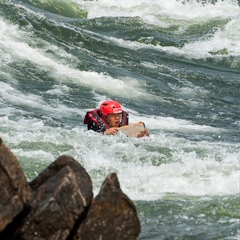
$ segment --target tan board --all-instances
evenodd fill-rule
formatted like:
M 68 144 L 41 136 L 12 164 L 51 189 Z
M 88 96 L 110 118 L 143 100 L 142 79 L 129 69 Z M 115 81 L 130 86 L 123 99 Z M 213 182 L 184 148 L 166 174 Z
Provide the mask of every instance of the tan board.
M 145 126 L 143 122 L 138 122 L 140 123 L 135 123 L 120 127 L 119 130 L 119 131 L 123 133 L 129 137 L 139 137 L 137 136 L 141 133 L 140 132 L 145 130 Z

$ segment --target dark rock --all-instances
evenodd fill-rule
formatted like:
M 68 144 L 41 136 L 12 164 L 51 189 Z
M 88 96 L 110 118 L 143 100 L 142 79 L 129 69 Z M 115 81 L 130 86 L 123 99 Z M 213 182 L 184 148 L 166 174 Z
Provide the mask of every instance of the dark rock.
M 14 219 L 24 211 L 24 207 L 31 195 L 31 192 L 29 187 L 24 173 L 18 161 L 14 155 L 10 150 L 3 142 L 0 137 L 0 184 L 1 182 L 0 191 L 0 236 L 2 240 L 5 233 L 1 232 L 8 226 L 8 224 L 12 223 Z
M 108 176 L 104 182 L 99 193 L 93 201 L 89 210 L 86 218 L 84 222 L 82 222 L 73 240 L 84 240 L 89 239 L 100 240 L 107 240 L 111 239 L 118 240 L 132 240 L 137 238 L 141 230 L 140 223 L 137 214 L 135 206 L 131 200 L 124 194 L 120 188 L 120 185 L 116 174 L 114 173 Z
M 30 184 L 34 192 L 33 196 L 29 202 L 31 209 L 30 214 L 25 219 L 21 228 L 17 232 L 15 236 L 16 239 L 37 240 L 41 239 L 56 240 L 67 239 L 72 233 L 81 220 L 89 206 L 92 200 L 93 195 L 92 190 L 92 183 L 88 174 L 80 164 L 72 158 L 67 156 L 62 156 L 54 162 L 35 179 Z
M 109 175 L 104 182 L 98 195 L 93 200 L 92 185 L 90 177 L 84 168 L 75 160 L 68 156 L 61 156 L 49 166 L 32 181 L 28 183 L 21 167 L 15 156 L 3 142 L 0 137 L 0 240 L 7 240 L 89 240 L 106 240 L 110 239 L 119 240 L 133 240 L 137 239 L 141 229 L 135 206 L 131 200 L 122 192 L 117 176 L 115 173 Z

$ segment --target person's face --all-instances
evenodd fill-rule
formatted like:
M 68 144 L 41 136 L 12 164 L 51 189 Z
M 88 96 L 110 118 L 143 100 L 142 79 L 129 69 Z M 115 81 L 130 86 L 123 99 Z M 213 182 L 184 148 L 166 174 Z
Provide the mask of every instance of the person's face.
M 112 127 L 119 127 L 120 125 L 122 113 L 114 113 L 116 114 L 111 114 L 107 115 L 107 119 L 106 119 L 109 126 Z

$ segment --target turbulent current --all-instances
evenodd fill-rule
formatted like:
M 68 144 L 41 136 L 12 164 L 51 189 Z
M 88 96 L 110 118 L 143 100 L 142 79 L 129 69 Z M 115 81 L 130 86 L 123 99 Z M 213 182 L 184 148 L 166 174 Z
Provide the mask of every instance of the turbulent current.
M 182 239 L 203 240 L 213 239 L 240 240 L 240 234 L 240 2 L 235 0 L 167 0 L 100 0 L 96 1 L 70 0 L 1 0 L 0 5 L 0 135 L 18 158 L 29 180 L 33 178 L 60 155 L 67 154 L 78 160 L 91 176 L 95 195 L 108 174 L 116 171 L 123 191 L 135 202 L 141 223 L 140 240 Z M 150 132 L 150 137 L 138 139 L 125 137 L 124 135 L 106 136 L 88 130 L 83 122 L 86 112 L 97 107 L 106 99 L 113 99 L 119 101 L 130 116 L 130 123 L 143 121 Z

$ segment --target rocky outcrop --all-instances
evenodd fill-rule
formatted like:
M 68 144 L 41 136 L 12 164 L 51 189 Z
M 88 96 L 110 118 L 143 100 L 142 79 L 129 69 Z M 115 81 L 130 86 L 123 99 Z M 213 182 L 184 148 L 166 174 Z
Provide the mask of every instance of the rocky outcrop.
M 97 239 L 132 240 L 137 238 L 140 231 L 140 224 L 137 215 L 136 209 L 133 203 L 121 190 L 117 176 L 114 172 L 108 176 L 104 182 L 98 195 L 96 196 L 91 205 L 86 218 L 82 223 L 79 228 L 75 237 L 74 240 Z M 101 233 L 101 239 L 99 236 Z
M 89 175 L 83 167 L 75 160 L 69 156 L 61 156 L 49 166 L 32 181 L 28 183 L 21 167 L 18 161 L 14 155 L 0 139 L 0 180 L 1 184 L 0 193 L 0 239 L 38 240 L 53 239 L 63 240 L 98 239 L 137 239 L 140 232 L 140 223 L 134 203 L 122 192 L 116 173 L 110 174 L 103 183 L 99 194 L 93 199 L 92 186 L 92 182 Z
M 24 212 L 26 212 L 25 206 L 29 199 L 31 195 L 31 190 L 27 182 L 26 178 L 20 165 L 18 161 L 14 155 L 9 149 L 3 142 L 0 137 L 0 185 L 1 183 L 0 190 L 0 233 L 15 219 L 17 219 L 19 215 L 24 215 Z
M 93 196 L 92 193 L 92 183 L 90 177 L 82 166 L 72 158 L 67 156 L 62 156 L 54 162 L 35 179 L 30 184 L 34 192 L 31 199 L 28 203 L 31 210 L 27 217 L 25 218 L 21 227 L 15 235 L 15 239 L 46 239 L 50 240 L 63 239 L 67 239 L 73 229 L 76 222 L 83 217 L 85 213 L 85 209 L 89 208 Z

